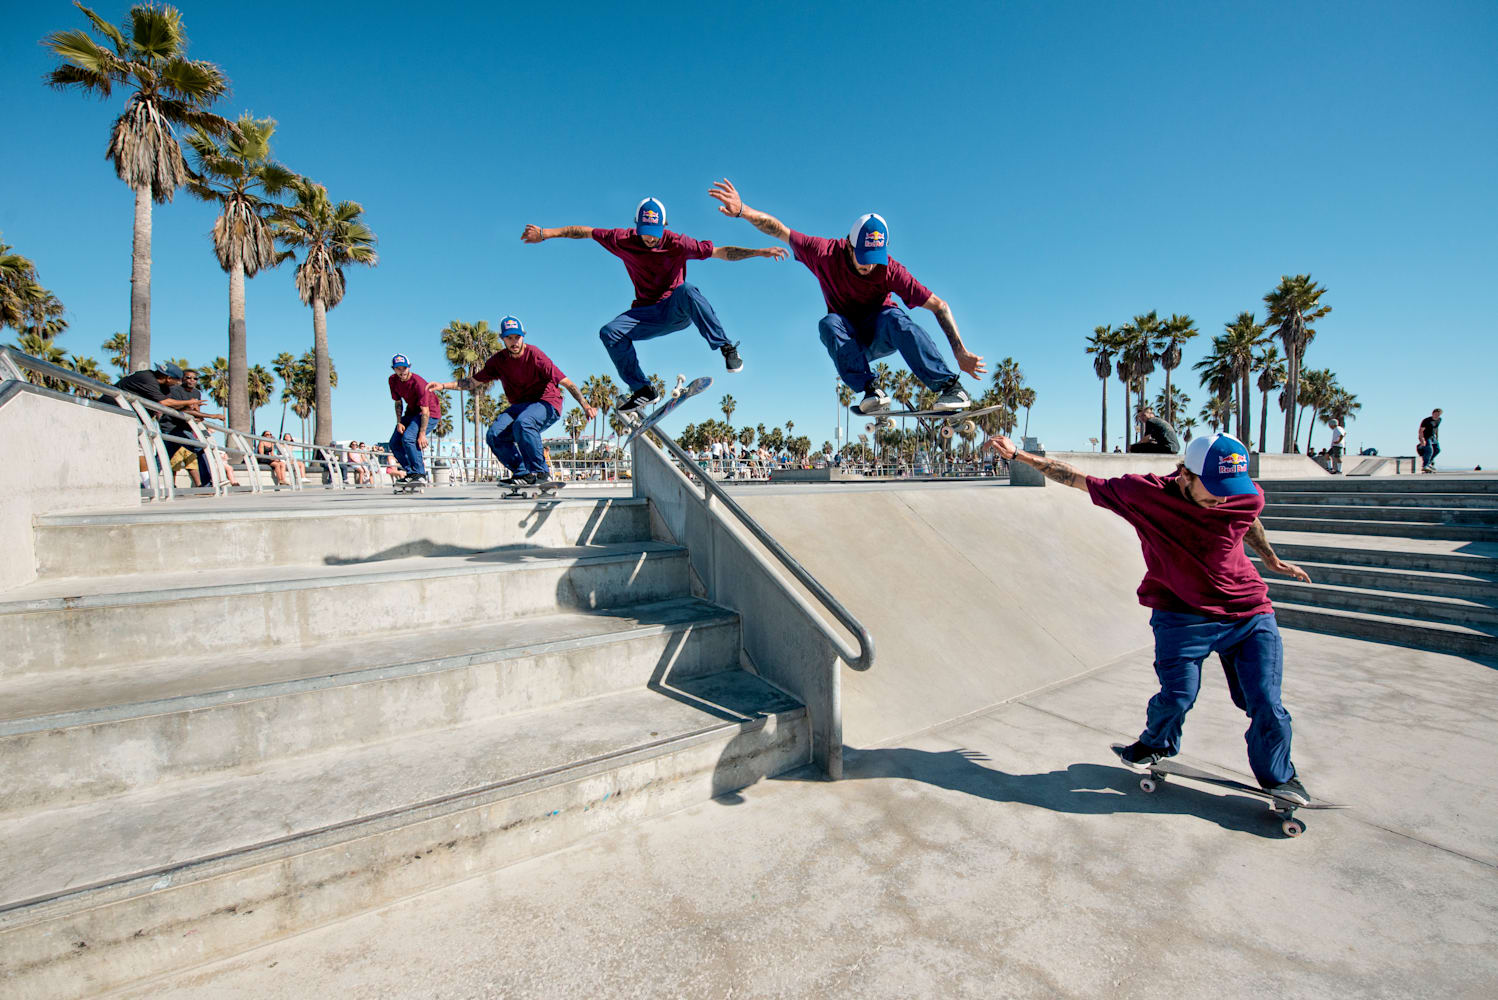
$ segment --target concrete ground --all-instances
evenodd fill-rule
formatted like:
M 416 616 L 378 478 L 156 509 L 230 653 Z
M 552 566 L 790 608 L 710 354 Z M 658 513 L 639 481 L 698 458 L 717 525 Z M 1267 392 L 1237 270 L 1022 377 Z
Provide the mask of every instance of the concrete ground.
M 1285 839 L 1261 799 L 1176 779 L 1149 797 L 1109 753 L 1108 743 L 1136 735 L 1153 682 L 1149 651 L 1136 652 L 1064 684 L 888 746 L 849 753 L 846 781 L 830 784 L 798 774 L 250 952 L 117 994 L 138 1000 L 358 998 L 641 997 L 1493 997 L 1498 991 L 1498 675 L 1491 663 L 1287 630 L 1286 702 L 1296 718 L 1295 760 L 1312 792 L 1348 809 L 1299 813 L 1309 829 L 1298 840 Z M 1210 664 L 1201 699 L 1188 725 L 1183 760 L 1242 773 L 1244 720 L 1230 704 L 1220 673 Z

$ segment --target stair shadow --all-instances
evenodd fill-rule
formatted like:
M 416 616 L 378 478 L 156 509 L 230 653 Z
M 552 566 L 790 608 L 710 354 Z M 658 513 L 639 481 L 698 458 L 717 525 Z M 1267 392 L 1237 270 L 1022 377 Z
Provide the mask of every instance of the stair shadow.
M 396 545 L 367 556 L 354 558 L 343 558 L 335 556 L 326 556 L 323 561 L 324 565 L 336 566 L 353 565 L 420 557 L 468 556 L 473 558 L 496 557 L 543 550 L 544 546 L 528 543 L 516 543 L 488 548 L 480 548 L 442 543 L 422 539 Z
M 1172 783 L 1151 795 L 1137 789 L 1139 775 L 1123 767 L 1079 762 L 1060 770 L 1030 774 L 1010 773 L 994 768 L 985 754 L 965 748 L 937 751 L 899 748 L 845 751 L 843 781 L 905 779 L 995 802 L 1026 805 L 1062 813 L 1092 815 L 1128 813 L 1158 815 L 1191 815 L 1227 830 L 1282 840 L 1279 822 L 1259 797 L 1216 793 L 1182 782 Z M 777 776 L 777 780 L 813 781 L 826 779 L 807 768 Z

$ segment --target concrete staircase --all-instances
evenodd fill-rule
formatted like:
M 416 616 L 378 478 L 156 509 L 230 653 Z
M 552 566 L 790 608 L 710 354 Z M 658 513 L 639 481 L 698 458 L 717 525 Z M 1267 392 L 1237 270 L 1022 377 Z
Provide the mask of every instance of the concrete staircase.
M 810 731 L 804 707 L 742 668 L 737 614 L 691 597 L 686 550 L 651 539 L 648 504 L 633 500 L 570 500 L 553 503 L 392 504 L 329 516 L 324 509 L 234 513 L 184 510 L 43 518 L 37 527 L 41 578 L 0 596 L 0 994 L 28 998 L 85 996 L 229 954 L 742 787 L 810 760 Z
M 1439 476 L 1262 482 L 1267 504 L 1261 518 L 1278 555 L 1305 568 L 1315 582 L 1305 584 L 1268 573 L 1260 566 L 1282 625 L 1483 658 L 1498 658 L 1498 479 Z

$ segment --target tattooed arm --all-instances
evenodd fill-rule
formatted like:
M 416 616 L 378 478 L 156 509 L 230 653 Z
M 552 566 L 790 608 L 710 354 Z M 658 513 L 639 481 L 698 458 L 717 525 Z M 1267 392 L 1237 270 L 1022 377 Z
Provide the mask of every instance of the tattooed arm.
M 1244 542 L 1261 557 L 1266 567 L 1277 574 L 1289 576 L 1306 583 L 1312 582 L 1309 576 L 1300 566 L 1281 560 L 1275 553 L 1269 543 L 1262 523 L 1256 518 L 1245 537 Z
M 521 238 L 523 242 L 532 243 L 539 243 L 545 240 L 555 238 L 582 239 L 592 238 L 592 227 L 582 226 L 567 226 L 556 228 L 542 228 L 529 223 L 524 229 Z
M 1046 478 L 1063 485 L 1087 491 L 1086 475 L 1074 467 L 1061 461 L 1031 454 L 1017 448 L 1011 440 L 1000 435 L 989 439 L 985 447 L 995 450 L 1003 458 L 1010 461 L 1018 461 L 1031 466 L 1041 472 Z
M 789 228 L 773 216 L 753 209 L 744 204 L 741 197 L 732 183 L 725 178 L 715 183 L 708 193 L 712 197 L 720 202 L 720 213 L 733 217 L 740 217 L 749 222 L 758 230 L 766 235 L 783 242 L 789 242 L 790 234 Z
M 758 257 L 765 257 L 778 260 L 786 259 L 787 254 L 786 248 L 776 247 L 756 249 L 733 246 L 721 246 L 715 248 L 712 257 L 716 259 L 735 261 Z
M 933 312 L 947 338 L 960 369 L 971 376 L 978 377 L 986 373 L 982 357 L 967 351 L 958 330 L 949 305 L 933 293 L 921 306 Z
M 428 388 L 434 392 L 445 390 L 457 390 L 465 392 L 473 392 L 482 385 L 487 384 L 487 380 L 480 380 L 471 376 L 465 376 L 454 381 L 439 383 L 429 383 Z

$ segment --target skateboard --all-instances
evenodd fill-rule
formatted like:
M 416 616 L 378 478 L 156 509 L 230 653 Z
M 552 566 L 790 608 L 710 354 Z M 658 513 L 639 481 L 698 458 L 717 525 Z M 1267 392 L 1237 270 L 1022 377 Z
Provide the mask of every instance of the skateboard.
M 892 426 L 894 418 L 915 418 L 938 419 L 942 422 L 937 434 L 942 438 L 950 439 L 957 430 L 970 434 L 977 430 L 973 418 L 1000 410 L 1001 406 L 953 411 L 913 410 L 888 410 L 865 413 L 854 404 L 848 407 L 853 414 L 875 418 L 865 428 L 870 432 Z
M 619 444 L 620 449 L 627 448 L 643 433 L 656 425 L 686 400 L 703 392 L 712 385 L 713 379 L 709 377 L 700 377 L 687 384 L 684 375 L 678 374 L 676 387 L 669 392 L 669 398 L 650 413 L 642 418 L 636 413 L 619 413 L 620 418 L 631 428 L 630 432 Z
M 542 497 L 552 498 L 565 484 L 561 481 L 544 481 L 533 485 L 519 484 L 513 484 L 508 487 L 508 491 L 503 494 L 501 499 L 522 498 L 536 499 Z
M 426 484 L 407 484 L 398 482 L 394 484 L 393 495 L 412 494 L 420 494 L 424 489 Z
M 1201 770 L 1170 759 L 1164 759 L 1150 766 L 1148 774 L 1139 780 L 1139 787 L 1146 793 L 1152 793 L 1172 775 L 1250 794 L 1267 800 L 1271 811 L 1281 819 L 1281 830 L 1288 837 L 1299 837 L 1305 830 L 1304 823 L 1293 817 L 1297 809 L 1340 809 L 1346 806 L 1315 799 L 1304 805 L 1275 796 L 1261 787 Z M 1113 744 L 1112 748 L 1117 755 L 1127 748 L 1122 744 Z

